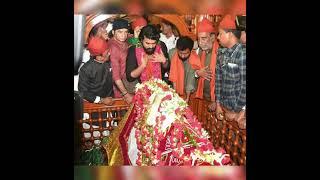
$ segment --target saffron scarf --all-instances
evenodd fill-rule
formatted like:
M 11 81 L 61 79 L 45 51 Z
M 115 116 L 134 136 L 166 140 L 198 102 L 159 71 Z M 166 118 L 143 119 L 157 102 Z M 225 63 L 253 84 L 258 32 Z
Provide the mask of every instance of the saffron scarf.
M 215 70 L 216 64 L 217 52 L 219 45 L 219 44 L 216 39 L 213 44 L 213 46 L 211 58 L 210 68 L 212 72 L 212 78 L 210 82 L 210 86 L 211 92 L 210 91 L 211 101 L 215 101 Z M 198 83 L 198 87 L 196 93 L 196 98 L 198 98 L 203 99 L 203 95 L 204 83 L 205 79 L 201 77 L 200 76 Z M 200 57 L 201 64 L 201 68 L 203 68 L 205 67 L 205 63 L 206 55 L 204 51 L 202 51 L 201 58 Z
M 169 80 L 175 83 L 176 92 L 180 95 L 184 95 L 184 68 L 183 63 L 178 56 L 178 52 L 176 51 L 173 56 L 172 61 L 171 59 L 170 73 Z M 198 56 L 195 51 L 192 51 L 189 58 L 189 62 L 192 68 L 196 70 L 197 70 L 201 68 L 200 60 Z

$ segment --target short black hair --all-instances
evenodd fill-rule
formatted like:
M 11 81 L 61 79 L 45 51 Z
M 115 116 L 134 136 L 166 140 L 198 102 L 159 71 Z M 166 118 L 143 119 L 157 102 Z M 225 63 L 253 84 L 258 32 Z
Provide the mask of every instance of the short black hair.
M 194 42 L 190 37 L 186 36 L 184 36 L 180 37 L 177 41 L 176 48 L 181 51 L 188 49 L 191 51 L 193 49 L 194 43 Z
M 175 26 L 170 22 L 164 19 L 160 22 L 170 26 L 171 28 Z
M 119 29 L 123 29 L 124 28 L 129 30 L 130 28 L 129 22 L 125 19 L 121 18 L 115 18 L 113 22 L 113 29 L 111 30 L 115 30 L 114 31 Z
M 141 31 L 139 35 L 139 41 L 142 42 L 145 37 L 149 39 L 150 39 L 154 40 L 159 41 L 160 37 L 160 34 L 156 27 L 154 25 L 150 25 L 150 24 L 146 26 L 144 26 L 141 30 Z
M 225 29 L 225 32 L 230 32 L 234 34 L 239 40 L 241 36 L 241 31 L 236 29 Z
M 99 28 L 99 26 L 94 26 L 91 30 L 89 34 L 89 37 L 93 37 L 96 36 Z

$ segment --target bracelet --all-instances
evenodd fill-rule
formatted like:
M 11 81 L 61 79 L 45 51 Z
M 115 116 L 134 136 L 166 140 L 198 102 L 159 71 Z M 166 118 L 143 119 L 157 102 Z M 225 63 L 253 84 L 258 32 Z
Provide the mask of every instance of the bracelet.
M 124 96 L 129 93 L 127 92 L 123 93 L 120 95 Z

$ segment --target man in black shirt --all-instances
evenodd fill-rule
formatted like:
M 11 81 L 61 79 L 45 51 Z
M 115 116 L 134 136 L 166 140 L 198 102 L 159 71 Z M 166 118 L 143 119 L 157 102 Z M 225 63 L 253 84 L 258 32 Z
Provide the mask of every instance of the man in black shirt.
M 79 82 L 78 86 L 80 94 L 83 98 L 89 102 L 94 103 L 102 103 L 107 105 L 111 105 L 113 103 L 112 98 L 113 94 L 112 83 L 112 77 L 111 68 L 109 60 L 109 53 L 107 49 L 107 45 L 106 41 L 98 37 L 94 37 L 89 40 L 88 49 L 90 53 L 90 60 L 84 64 L 79 73 Z
M 131 82 L 137 79 L 141 82 L 147 81 L 151 78 L 157 78 L 162 79 L 164 72 L 169 70 L 169 61 L 168 57 L 167 48 L 163 42 L 159 41 L 160 35 L 158 31 L 155 26 L 151 25 L 146 25 L 148 26 L 143 27 L 139 35 L 139 43 L 134 46 L 131 46 L 128 51 L 127 59 L 126 64 L 126 76 L 128 81 Z

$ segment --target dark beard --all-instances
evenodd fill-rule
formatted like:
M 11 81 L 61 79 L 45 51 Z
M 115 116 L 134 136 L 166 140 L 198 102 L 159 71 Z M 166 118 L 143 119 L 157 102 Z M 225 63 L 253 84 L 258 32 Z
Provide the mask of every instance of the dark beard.
M 147 55 L 152 55 L 154 53 L 156 48 L 155 47 L 153 48 L 145 48 L 143 45 L 143 48 Z
M 184 63 L 187 59 L 188 61 L 188 59 L 190 56 L 190 55 L 187 57 L 183 58 L 178 55 L 179 59 L 183 61 Z

